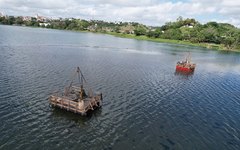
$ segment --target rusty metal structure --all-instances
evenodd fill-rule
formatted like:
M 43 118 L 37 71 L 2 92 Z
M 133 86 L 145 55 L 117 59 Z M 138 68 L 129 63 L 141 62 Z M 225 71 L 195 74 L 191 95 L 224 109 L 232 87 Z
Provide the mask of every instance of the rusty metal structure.
M 55 107 L 83 115 L 85 115 L 90 111 L 102 106 L 102 93 L 94 93 L 91 88 L 85 89 L 84 86 L 88 84 L 87 83 L 79 67 L 77 67 L 77 69 L 75 73 L 74 74 L 69 86 L 65 88 L 64 92 L 62 93 L 57 92 L 49 96 L 49 102 L 51 106 Z M 79 82 L 77 86 L 74 85 L 74 79 L 75 79 L 78 78 L 78 82 Z

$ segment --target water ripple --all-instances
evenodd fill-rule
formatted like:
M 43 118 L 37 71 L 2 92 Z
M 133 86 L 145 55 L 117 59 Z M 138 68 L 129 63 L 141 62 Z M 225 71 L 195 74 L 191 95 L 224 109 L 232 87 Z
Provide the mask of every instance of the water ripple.
M 7 29 L 3 34 L 5 41 L 0 44 L 0 135 L 0 149 L 37 149 L 41 148 L 46 149 L 217 149 L 240 149 L 239 128 L 240 121 L 239 117 L 240 95 L 238 90 L 240 87 L 239 72 L 233 70 L 240 64 L 239 55 L 220 54 L 215 51 L 206 52 L 205 50 L 191 48 L 193 57 L 198 65 L 194 73 L 190 75 L 175 73 L 175 62 L 186 54 L 181 51 L 187 51 L 185 47 L 126 39 L 88 33 L 78 33 L 37 29 L 1 27 Z M 49 107 L 47 98 L 52 91 L 61 90 L 70 82 L 71 73 L 79 64 L 88 82 L 88 86 L 103 93 L 103 107 L 91 113 L 86 118 L 72 113 Z M 12 32 L 20 32 L 16 36 L 24 34 L 28 36 L 11 40 Z M 226 71 L 222 64 L 217 59 L 224 57 L 225 65 L 230 66 Z

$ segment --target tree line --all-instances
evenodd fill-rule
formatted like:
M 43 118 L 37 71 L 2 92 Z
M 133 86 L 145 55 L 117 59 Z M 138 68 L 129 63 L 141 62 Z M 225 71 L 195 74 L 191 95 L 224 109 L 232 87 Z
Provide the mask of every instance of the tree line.
M 188 41 L 194 43 L 201 43 L 220 44 L 224 45 L 228 49 L 240 49 L 240 29 L 230 24 L 226 23 L 209 22 L 205 24 L 200 23 L 194 19 L 184 19 L 181 17 L 177 18 L 177 20 L 173 22 L 168 22 L 161 26 L 157 27 L 151 27 L 141 24 L 133 22 L 107 22 L 99 20 L 89 20 L 77 19 L 73 18 L 48 20 L 40 21 L 33 17 L 27 20 L 22 17 L 4 16 L 0 18 L 0 24 L 29 26 L 42 27 L 56 29 L 77 30 L 81 31 L 104 32 L 109 32 L 127 34 L 134 34 L 137 36 L 146 36 L 150 38 L 159 38 L 164 39 L 177 40 Z

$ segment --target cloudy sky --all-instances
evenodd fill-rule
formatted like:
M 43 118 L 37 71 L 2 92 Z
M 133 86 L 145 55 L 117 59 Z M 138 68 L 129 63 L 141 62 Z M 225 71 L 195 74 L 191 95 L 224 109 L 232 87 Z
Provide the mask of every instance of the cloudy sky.
M 184 18 L 194 18 L 203 23 L 211 21 L 224 22 L 230 23 L 236 26 L 240 27 L 240 0 L 0 0 L 0 12 L 9 15 L 14 15 L 19 16 L 24 15 L 34 16 L 37 14 L 44 16 L 51 17 L 61 17 L 63 18 L 70 17 L 86 19 L 95 19 L 109 21 L 124 21 L 128 22 L 130 21 L 142 23 L 148 25 L 160 26 L 161 25 L 168 21 L 174 21 L 178 16 L 182 16 Z

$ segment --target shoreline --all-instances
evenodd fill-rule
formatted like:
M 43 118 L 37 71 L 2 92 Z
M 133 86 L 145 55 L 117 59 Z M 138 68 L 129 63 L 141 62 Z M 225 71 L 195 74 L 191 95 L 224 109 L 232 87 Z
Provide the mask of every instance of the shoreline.
M 228 49 L 221 44 L 203 43 L 193 43 L 189 41 L 176 40 L 168 39 L 154 38 L 150 38 L 146 36 L 138 36 L 131 34 L 126 34 L 118 33 L 108 32 L 104 33 L 103 31 L 103 35 L 104 34 L 112 35 L 117 37 L 133 39 L 147 41 L 162 43 L 179 44 L 190 46 L 200 47 L 205 48 L 208 50 L 216 50 L 226 52 L 240 52 L 240 49 Z M 98 32 L 97 32 L 95 33 L 100 33 Z
M 70 31 L 74 32 L 91 33 L 102 34 L 111 35 L 116 37 L 132 39 L 147 41 L 162 43 L 171 44 L 179 44 L 189 46 L 193 46 L 198 47 L 205 48 L 208 50 L 216 50 L 224 52 L 240 52 L 240 49 L 228 49 L 221 44 L 207 43 L 193 43 L 189 41 L 177 40 L 168 39 L 156 38 L 151 38 L 144 35 L 145 36 L 137 36 L 133 34 L 126 34 L 111 32 L 96 32 L 85 30 L 75 30 L 61 29 L 47 28 L 31 26 L 12 25 L 6 25 L 9 26 L 15 26 L 24 27 L 37 28 L 55 30 Z M 5 24 L 0 24 L 0 25 L 4 25 Z

